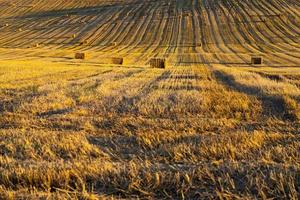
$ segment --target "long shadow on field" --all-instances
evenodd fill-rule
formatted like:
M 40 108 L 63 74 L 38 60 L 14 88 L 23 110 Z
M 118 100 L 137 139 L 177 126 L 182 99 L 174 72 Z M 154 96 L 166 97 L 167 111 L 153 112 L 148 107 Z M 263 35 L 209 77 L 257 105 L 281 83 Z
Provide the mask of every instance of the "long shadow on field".
M 139 158 L 148 159 L 154 158 L 163 157 L 167 159 L 171 159 L 175 155 L 170 155 L 167 147 L 171 148 L 181 144 L 198 146 L 204 138 L 200 135 L 194 136 L 183 136 L 177 139 L 170 141 L 166 140 L 149 146 L 139 139 L 139 137 L 135 135 L 131 136 L 114 135 L 108 136 L 103 136 L 97 135 L 99 136 L 92 136 L 88 137 L 89 142 L 94 145 L 99 147 L 103 151 L 108 154 L 112 159 L 119 160 L 124 160 L 131 159 L 138 156 Z
M 275 117 L 280 119 L 287 120 L 293 120 L 293 116 L 292 116 L 286 112 L 285 102 L 282 96 L 278 96 L 266 94 L 260 89 L 256 87 L 253 87 L 242 84 L 236 82 L 232 76 L 223 72 L 219 71 L 215 70 L 217 71 L 213 71 L 213 73 L 217 80 L 221 82 L 228 87 L 233 90 L 242 93 L 258 98 L 262 103 L 263 111 L 263 116 Z
M 92 15 L 99 14 L 107 9 L 112 9 L 110 8 L 117 9 L 125 9 L 123 8 L 129 5 L 138 5 L 142 3 L 135 2 L 131 2 L 121 3 L 115 2 L 114 4 L 94 5 L 96 6 L 81 7 L 65 9 L 49 10 L 48 11 L 34 12 L 16 17 L 14 18 L 39 18 L 56 17 L 68 15 Z
M 150 82 L 148 86 L 143 88 L 138 95 L 129 98 L 125 98 L 120 102 L 118 107 L 117 108 L 118 113 L 123 113 L 132 112 L 136 114 L 139 111 L 136 109 L 134 109 L 134 104 L 135 104 L 139 101 L 145 97 L 151 92 L 156 89 L 156 87 L 157 83 L 170 77 L 171 73 L 170 71 L 166 71 L 156 78 L 151 82 Z
M 27 88 L 23 90 L 14 90 L 14 89 L 3 91 L 4 94 L 0 94 L 4 96 L 0 96 L 0 114 L 4 113 L 5 112 L 15 112 L 20 107 L 22 103 L 32 101 L 32 99 L 38 97 L 36 96 L 42 95 L 34 88 Z M 6 99 L 7 97 L 7 101 Z
M 27 88 L 23 90 L 16 90 L 14 89 L 2 91 L 0 89 L 0 129 L 7 129 L 14 128 L 18 127 L 18 123 L 19 121 L 12 118 L 6 117 L 6 113 L 12 114 L 16 114 L 19 109 L 22 105 L 22 104 L 30 102 L 35 98 L 43 94 L 39 92 L 34 88 Z
M 36 18 L 41 19 L 39 18 L 57 17 L 69 15 L 93 15 L 98 14 L 104 11 L 104 9 L 106 9 L 110 6 L 95 6 L 93 7 L 78 8 L 68 9 L 52 10 L 40 12 L 36 12 L 25 15 L 19 16 L 15 18 L 19 18 L 22 19 L 27 18 Z

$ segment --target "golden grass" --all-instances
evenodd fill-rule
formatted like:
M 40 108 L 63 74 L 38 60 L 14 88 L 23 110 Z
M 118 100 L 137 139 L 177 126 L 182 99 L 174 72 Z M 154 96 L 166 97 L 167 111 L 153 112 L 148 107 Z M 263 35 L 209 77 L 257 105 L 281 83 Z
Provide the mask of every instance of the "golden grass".
M 0 44 L 0 199 L 160 199 L 300 199 L 300 51 L 298 19 L 300 9 L 295 0 L 266 1 L 168 0 L 127 0 L 109 1 L 105 0 L 67 1 L 50 0 L 44 1 L 24 1 L 9 3 L 5 0 L 0 0 L 1 7 Z M 154 63 L 154 67 L 164 67 L 160 69 L 148 67 L 150 58 L 165 58 L 169 63 Z M 254 55 L 263 57 L 263 65 L 248 65 Z M 74 59 L 74 52 L 86 52 L 87 59 Z
M 39 198 L 65 199 L 158 198 L 234 198 L 241 199 L 264 198 L 282 198 L 297 199 L 299 192 L 300 143 L 299 132 L 299 88 L 296 83 L 298 79 L 289 76 L 277 69 L 268 68 L 257 70 L 220 67 L 181 67 L 162 70 L 158 69 L 102 66 L 93 67 L 82 63 L 75 67 L 52 63 L 4 61 L 0 68 L 1 79 L 0 90 L 0 195 L 2 199 Z M 272 69 L 278 75 L 285 76 L 284 80 L 274 81 L 260 72 L 269 73 Z

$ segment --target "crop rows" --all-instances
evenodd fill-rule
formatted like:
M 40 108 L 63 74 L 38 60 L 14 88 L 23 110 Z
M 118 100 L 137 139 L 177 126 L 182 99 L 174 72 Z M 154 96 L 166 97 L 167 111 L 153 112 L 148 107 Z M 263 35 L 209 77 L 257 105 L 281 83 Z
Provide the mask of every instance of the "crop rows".
M 0 39 L 0 47 L 11 48 L 31 48 L 36 44 L 40 44 L 43 49 L 55 48 L 73 51 L 80 50 L 96 52 L 104 56 L 111 55 L 117 55 L 131 58 L 132 63 L 146 63 L 150 57 L 158 56 L 170 58 L 170 63 L 176 65 L 186 65 L 198 63 L 248 63 L 250 54 L 262 54 L 267 64 L 285 64 L 294 65 L 298 63 L 300 58 L 299 43 L 300 38 L 299 31 L 299 3 L 286 0 L 282 1 L 278 0 L 263 2 L 257 0 L 249 1 L 206 0 L 172 1 L 116 1 L 89 1 L 83 4 L 79 1 L 69 1 L 65 3 L 54 1 L 46 5 L 40 1 L 27 1 L 23 0 L 13 6 L 5 1 L 0 1 L 6 9 L 1 10 Z M 28 53 L 24 49 L 24 54 Z

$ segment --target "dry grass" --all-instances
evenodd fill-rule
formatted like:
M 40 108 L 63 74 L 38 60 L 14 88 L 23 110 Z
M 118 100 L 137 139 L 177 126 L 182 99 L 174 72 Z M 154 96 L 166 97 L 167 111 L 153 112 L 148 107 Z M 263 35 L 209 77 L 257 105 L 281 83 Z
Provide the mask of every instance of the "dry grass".
M 128 67 L 121 68 L 108 66 L 94 67 L 82 64 L 76 67 L 59 64 L 50 64 L 35 62 L 14 62 L 9 61 L 1 63 L 0 72 L 0 97 L 0 195 L 2 199 L 46 199 L 106 199 L 132 198 L 155 199 L 160 198 L 171 199 L 247 199 L 260 198 L 299 199 L 300 174 L 299 101 L 300 92 L 295 73 L 293 78 L 277 69 L 268 68 L 252 69 L 227 68 L 220 66 L 185 67 L 171 68 L 166 70 Z M 283 76 L 285 80 L 275 81 L 262 74 L 269 74 L 275 70 L 277 75 Z
M 300 61 L 299 22 L 300 10 L 298 0 L 250 1 L 222 0 L 101 0 L 69 1 L 49 0 L 45 1 L 19 0 L 9 4 L 7 0 L 0 0 L 0 193 L 0 199 L 189 199 L 300 199 Z M 261 65 L 248 65 L 252 55 L 264 58 Z M 154 62 L 150 69 L 150 58 L 164 58 L 168 62 Z M 87 53 L 75 59 L 75 52 Z

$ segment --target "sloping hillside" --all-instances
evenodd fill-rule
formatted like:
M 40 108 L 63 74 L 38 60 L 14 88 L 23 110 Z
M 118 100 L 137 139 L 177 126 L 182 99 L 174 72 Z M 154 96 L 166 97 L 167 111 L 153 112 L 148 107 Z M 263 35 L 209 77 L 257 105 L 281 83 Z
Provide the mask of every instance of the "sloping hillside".
M 66 1 L 48 0 L 47 2 L 39 0 L 29 0 L 9 1 L 0 0 L 1 9 L 0 14 L 0 48 L 27 48 L 19 53 L 20 57 L 27 56 L 35 57 L 36 51 L 35 45 L 39 44 L 39 50 L 44 51 L 56 49 L 64 50 L 63 56 L 73 51 L 80 50 L 94 52 L 92 57 L 97 59 L 111 55 L 116 55 L 128 58 L 128 63 L 143 64 L 147 63 L 150 57 L 158 56 L 167 58 L 172 65 L 189 65 L 197 63 L 225 63 L 234 64 L 249 63 L 249 55 L 259 54 L 264 56 L 266 64 L 279 65 L 297 65 L 300 61 L 300 28 L 299 24 L 300 10 L 300 3 L 296 0 L 270 0 L 266 1 L 254 0 L 241 1 L 235 0 L 146 0 L 112 1 L 96 0 L 80 1 L 70 0 Z
M 115 1 L 93 0 L 0 0 L 0 200 L 43 199 L 91 199 L 221 199 L 251 200 L 256 199 L 300 199 L 300 0 L 121 0 Z M 164 56 L 167 60 L 167 68 L 153 68 L 148 66 L 149 58 Z M 264 62 L 260 65 L 248 64 L 253 55 L 262 56 Z M 121 65 L 107 62 L 123 56 L 125 63 Z M 86 52 L 87 59 L 75 59 L 74 53 Z

